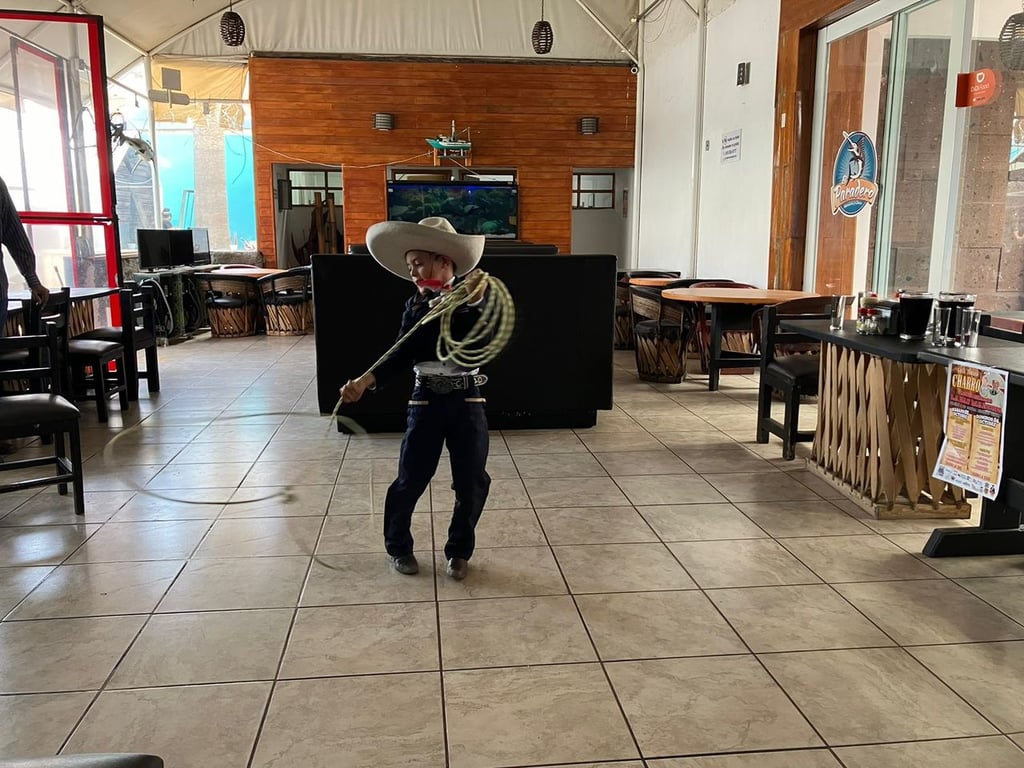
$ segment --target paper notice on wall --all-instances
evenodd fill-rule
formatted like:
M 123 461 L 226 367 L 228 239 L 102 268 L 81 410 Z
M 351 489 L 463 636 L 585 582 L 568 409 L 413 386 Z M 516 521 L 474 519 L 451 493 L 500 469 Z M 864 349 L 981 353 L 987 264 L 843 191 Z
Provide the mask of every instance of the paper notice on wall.
M 721 156 L 721 163 L 738 161 L 741 156 L 742 130 L 736 130 L 722 135 Z
M 945 437 L 933 476 L 954 485 L 993 500 L 998 493 L 1002 472 L 1006 399 L 1008 376 L 1007 372 L 985 367 L 956 363 L 949 366 L 945 415 Z

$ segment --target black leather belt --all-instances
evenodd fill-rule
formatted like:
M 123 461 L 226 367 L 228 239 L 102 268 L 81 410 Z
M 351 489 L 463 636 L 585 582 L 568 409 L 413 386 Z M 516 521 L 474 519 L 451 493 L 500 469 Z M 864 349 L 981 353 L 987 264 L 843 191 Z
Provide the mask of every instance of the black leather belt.
M 416 386 L 422 386 L 437 394 L 447 394 L 454 391 L 467 390 L 475 386 L 483 386 L 488 381 L 488 377 L 482 374 L 472 375 L 466 375 L 457 376 L 442 376 L 416 375 Z

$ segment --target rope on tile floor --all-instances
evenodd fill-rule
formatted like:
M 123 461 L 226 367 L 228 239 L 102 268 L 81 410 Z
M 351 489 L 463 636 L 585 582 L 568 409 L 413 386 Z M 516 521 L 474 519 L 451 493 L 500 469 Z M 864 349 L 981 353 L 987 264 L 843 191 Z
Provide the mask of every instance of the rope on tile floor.
M 488 287 L 489 298 L 482 306 L 480 316 L 463 339 L 455 339 L 452 330 L 452 322 L 456 309 L 470 302 L 471 294 L 465 282 L 460 283 L 447 293 L 405 334 L 361 375 L 369 375 L 403 344 L 422 326 L 434 320 L 440 320 L 440 329 L 437 345 L 437 356 L 439 361 L 452 363 L 464 369 L 471 370 L 491 362 L 504 350 L 511 338 L 515 327 L 515 304 L 507 287 L 500 279 L 484 272 L 481 283 Z M 354 420 L 338 413 L 344 403 L 340 397 L 332 412 L 328 432 L 335 422 L 353 434 L 367 434 L 365 430 Z

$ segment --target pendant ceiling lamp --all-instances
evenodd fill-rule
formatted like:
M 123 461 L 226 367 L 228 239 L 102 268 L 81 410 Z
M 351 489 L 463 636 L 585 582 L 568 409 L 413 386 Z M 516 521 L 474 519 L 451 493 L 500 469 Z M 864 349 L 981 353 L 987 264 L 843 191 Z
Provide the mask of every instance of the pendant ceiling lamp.
M 220 20 L 220 30 L 221 36 L 225 44 L 232 47 L 236 47 L 240 46 L 244 43 L 245 35 L 245 25 L 239 14 L 233 11 L 231 2 L 229 2 L 229 9 L 222 16 Z
M 1005 67 L 1010 70 L 1019 71 L 1024 70 L 1024 11 L 1013 15 L 1005 22 L 999 37 L 999 48 L 1000 56 Z
M 538 54 L 542 55 L 547 54 L 551 51 L 553 43 L 553 31 L 549 22 L 544 19 L 544 0 L 541 0 L 541 19 L 535 23 L 532 32 L 531 38 L 533 50 Z

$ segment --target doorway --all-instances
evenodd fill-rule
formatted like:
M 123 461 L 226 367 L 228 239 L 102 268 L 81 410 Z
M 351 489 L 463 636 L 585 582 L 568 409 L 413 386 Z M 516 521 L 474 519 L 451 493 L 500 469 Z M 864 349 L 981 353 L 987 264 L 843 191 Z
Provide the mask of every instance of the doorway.
M 955 108 L 956 76 L 967 64 L 973 4 L 971 0 L 883 0 L 820 31 L 819 40 L 805 282 L 819 292 L 842 293 L 873 291 L 886 296 L 902 288 L 935 291 L 946 289 L 951 281 L 960 158 L 965 122 L 963 111 Z

